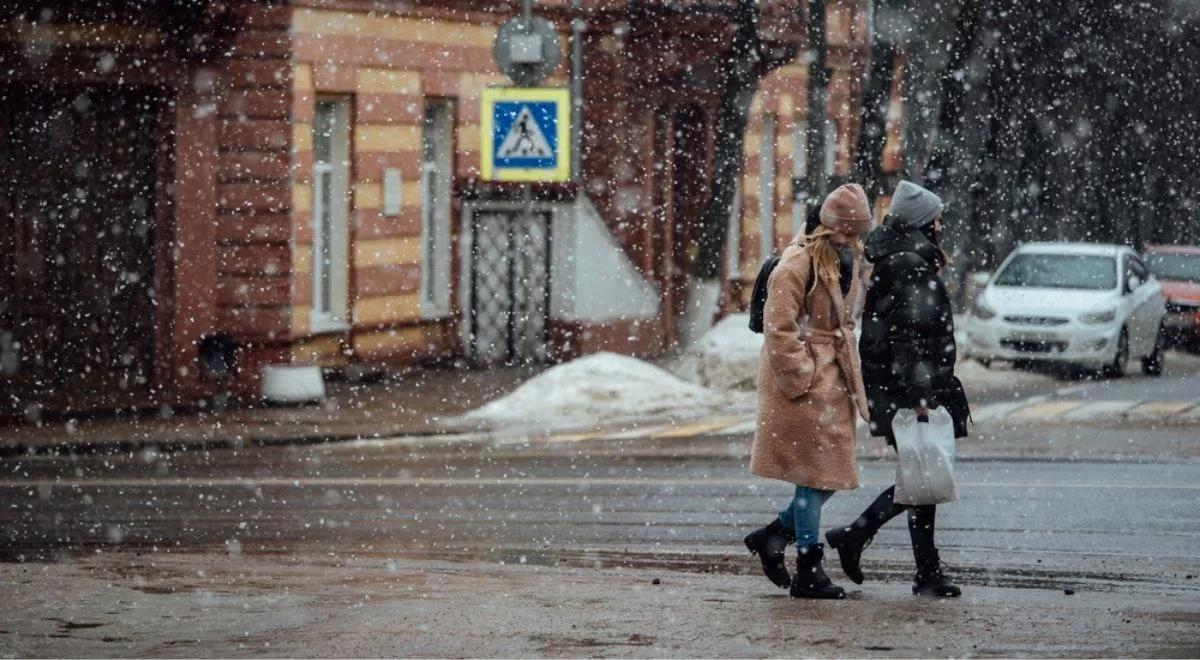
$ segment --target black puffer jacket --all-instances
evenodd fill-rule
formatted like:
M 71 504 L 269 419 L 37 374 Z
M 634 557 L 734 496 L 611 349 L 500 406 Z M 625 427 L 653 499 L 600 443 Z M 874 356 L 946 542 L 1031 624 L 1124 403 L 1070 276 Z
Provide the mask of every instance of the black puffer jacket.
M 952 310 L 947 292 L 937 273 L 943 263 L 942 251 L 919 231 L 884 225 L 872 231 L 865 240 L 865 258 L 874 265 L 863 312 L 860 353 L 873 435 L 885 437 L 894 444 L 890 422 L 898 408 L 924 405 L 930 408 L 944 406 L 954 419 L 956 437 L 966 436 L 969 407 L 961 383 L 954 374 L 956 355 Z

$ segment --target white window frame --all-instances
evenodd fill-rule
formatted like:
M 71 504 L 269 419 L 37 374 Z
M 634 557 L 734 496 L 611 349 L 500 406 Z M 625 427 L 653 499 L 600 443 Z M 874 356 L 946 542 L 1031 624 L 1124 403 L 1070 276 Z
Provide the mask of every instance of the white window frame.
M 793 189 L 792 196 L 792 233 L 795 237 L 802 232 L 807 219 L 809 201 L 806 184 L 808 164 L 808 120 L 797 120 L 793 125 L 792 164 Z
M 420 183 L 421 205 L 421 259 L 420 306 L 422 317 L 428 319 L 444 318 L 451 313 L 451 269 L 452 193 L 455 109 L 454 100 L 445 98 L 426 99 L 422 143 L 422 162 Z
M 732 280 L 741 278 L 741 254 L 740 256 L 742 225 L 742 184 L 740 180 L 735 182 L 734 192 L 730 207 L 727 231 L 726 254 L 726 278 Z
M 762 136 L 759 152 L 759 175 L 758 188 L 760 243 L 761 258 L 765 259 L 775 252 L 775 214 L 776 141 L 777 117 L 773 114 L 764 114 L 762 122 Z
M 333 107 L 329 160 L 318 162 L 315 146 L 322 137 L 317 134 L 319 123 L 314 117 L 313 126 L 314 156 L 311 213 L 312 232 L 312 295 L 310 317 L 310 332 L 315 333 L 345 331 L 349 326 L 347 276 L 349 268 L 348 231 L 349 205 L 349 101 L 345 99 L 318 99 L 316 113 L 326 104 Z M 322 225 L 328 219 L 328 232 Z M 324 291 L 328 291 L 328 300 L 323 299 Z

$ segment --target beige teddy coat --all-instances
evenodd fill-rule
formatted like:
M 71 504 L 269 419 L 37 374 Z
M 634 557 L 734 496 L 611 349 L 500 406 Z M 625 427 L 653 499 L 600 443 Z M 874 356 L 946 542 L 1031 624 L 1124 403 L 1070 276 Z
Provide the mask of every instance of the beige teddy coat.
M 867 420 L 867 408 L 858 353 L 853 334 L 854 324 L 852 312 L 860 289 L 859 260 L 855 260 L 849 295 L 843 297 L 837 284 L 821 283 L 808 294 L 813 273 L 810 253 L 794 243 L 786 249 L 770 278 L 764 313 L 764 340 L 758 372 L 758 402 L 756 428 L 750 467 L 754 474 L 822 490 L 856 489 L 859 483 L 855 460 L 855 413 Z

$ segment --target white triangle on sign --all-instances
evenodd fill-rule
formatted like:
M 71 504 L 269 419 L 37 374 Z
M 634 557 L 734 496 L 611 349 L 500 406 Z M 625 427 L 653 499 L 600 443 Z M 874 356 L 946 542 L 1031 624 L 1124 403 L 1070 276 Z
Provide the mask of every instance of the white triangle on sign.
M 554 152 L 528 106 L 523 105 L 500 146 L 496 156 L 503 158 L 550 158 L 554 156 Z

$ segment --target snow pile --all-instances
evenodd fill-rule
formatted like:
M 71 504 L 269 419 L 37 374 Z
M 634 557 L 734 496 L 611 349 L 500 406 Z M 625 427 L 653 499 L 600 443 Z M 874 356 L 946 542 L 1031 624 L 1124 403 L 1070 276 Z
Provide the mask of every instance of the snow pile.
M 747 395 L 716 391 L 680 380 L 667 371 L 638 359 L 613 353 L 603 352 L 558 365 L 527 381 L 510 394 L 465 415 L 465 420 L 490 424 L 532 424 L 545 428 L 559 428 L 616 421 L 668 416 L 695 417 L 747 403 Z
M 759 357 L 763 342 L 763 336 L 752 332 L 748 327 L 749 319 L 748 314 L 736 314 L 727 317 L 717 324 L 668 365 L 671 372 L 688 381 L 713 388 L 755 390 Z

